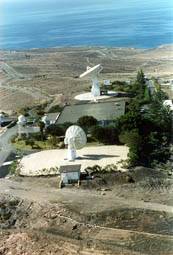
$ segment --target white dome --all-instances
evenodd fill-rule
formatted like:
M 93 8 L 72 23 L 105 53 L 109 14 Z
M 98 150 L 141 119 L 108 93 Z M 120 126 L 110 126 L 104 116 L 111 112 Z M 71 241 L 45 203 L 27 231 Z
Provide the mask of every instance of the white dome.
M 0 114 L 0 123 L 3 123 L 4 119 L 4 116 L 1 112 Z
M 18 123 L 23 124 L 27 123 L 26 122 L 26 119 L 24 115 L 20 115 L 18 118 Z
M 163 103 L 164 106 L 169 106 L 172 111 L 173 109 L 173 104 L 172 100 L 165 100 Z
M 49 116 L 45 115 L 41 118 L 42 122 L 46 123 L 48 121 L 48 117 Z
M 87 139 L 86 135 L 82 128 L 76 125 L 73 125 L 69 127 L 66 132 L 65 137 L 65 141 L 64 139 L 65 144 L 69 144 L 73 143 L 76 149 L 81 149 L 86 145 Z
M 2 113 L 0 113 L 0 119 L 3 119 L 4 118 L 4 114 Z

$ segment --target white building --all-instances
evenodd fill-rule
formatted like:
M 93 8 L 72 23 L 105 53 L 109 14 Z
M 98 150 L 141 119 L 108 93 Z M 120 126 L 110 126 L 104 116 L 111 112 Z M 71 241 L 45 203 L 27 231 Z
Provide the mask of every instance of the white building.
M 67 165 L 61 166 L 59 170 L 61 178 L 61 188 L 64 185 L 68 184 L 77 183 L 80 181 L 80 173 L 81 165 L 79 164 L 75 164 L 77 165 Z
M 172 100 L 165 100 L 163 103 L 163 105 L 171 107 L 170 108 L 172 112 L 173 110 L 173 104 Z

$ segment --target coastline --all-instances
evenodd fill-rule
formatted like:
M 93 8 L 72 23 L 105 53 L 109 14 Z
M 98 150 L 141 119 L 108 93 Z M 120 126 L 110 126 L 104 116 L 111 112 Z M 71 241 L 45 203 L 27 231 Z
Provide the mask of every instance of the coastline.
M 24 48 L 19 48 L 21 49 L 13 48 L 0 48 L 0 52 L 8 52 L 6 51 L 12 52 L 10 51 L 17 52 L 34 51 L 38 51 L 38 50 L 42 51 L 44 50 L 48 51 L 60 49 L 63 50 L 76 49 L 74 50 L 92 49 L 123 49 L 138 50 L 145 51 L 149 50 L 160 49 L 169 47 L 173 47 L 173 42 L 171 43 L 165 44 L 161 44 L 155 47 L 141 47 L 119 46 L 99 45 L 92 45 L 94 46 L 87 45 L 65 46 L 60 46 L 46 47 L 42 47 Z

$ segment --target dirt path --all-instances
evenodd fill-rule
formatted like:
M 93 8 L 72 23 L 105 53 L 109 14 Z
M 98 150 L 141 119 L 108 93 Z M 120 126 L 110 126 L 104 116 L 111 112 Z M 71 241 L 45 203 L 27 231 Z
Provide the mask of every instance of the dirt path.
M 0 179 L 0 203 L 3 209 L 5 203 L 9 204 L 7 207 L 7 216 L 11 215 L 6 224 L 15 224 L 15 228 L 0 231 L 0 252 L 4 255 L 28 255 L 32 254 L 37 255 L 49 254 L 56 255 L 121 255 L 173 255 L 173 239 L 172 235 L 173 217 L 173 207 L 168 202 L 171 198 L 172 194 L 172 190 L 157 190 L 151 192 L 148 190 L 142 189 L 136 184 L 115 185 L 109 189 L 91 189 L 72 187 L 58 189 L 58 177 L 41 177 L 37 178 L 25 177 L 16 177 L 9 179 Z M 0 214 L 4 214 L 1 209 Z M 3 218 L 1 216 L 0 225 Z
M 121 195 L 118 194 L 121 190 L 116 189 L 111 190 L 106 192 L 92 190 L 86 190 L 75 188 L 70 188 L 58 189 L 58 177 L 57 180 L 57 187 L 55 178 L 53 182 L 51 182 L 45 178 L 36 180 L 36 177 L 33 181 L 27 178 L 23 178 L 22 181 L 16 181 L 5 179 L 0 179 L 0 193 L 12 195 L 24 199 L 32 200 L 38 202 L 43 201 L 41 202 L 61 203 L 70 207 L 80 208 L 80 212 L 91 213 L 97 213 L 103 211 L 116 209 L 117 207 L 132 208 L 136 208 L 157 211 L 171 213 L 173 213 L 173 206 L 162 204 L 156 201 L 150 201 L 146 199 L 149 197 L 147 192 L 143 194 L 143 198 L 136 194 L 136 199 L 134 199 L 134 195 L 130 199 L 126 194 L 125 198 L 125 190 L 122 189 L 121 191 Z M 155 199 L 159 199 L 160 194 L 158 194 Z M 168 197 L 168 191 L 167 194 Z M 170 194 L 171 197 L 171 191 Z

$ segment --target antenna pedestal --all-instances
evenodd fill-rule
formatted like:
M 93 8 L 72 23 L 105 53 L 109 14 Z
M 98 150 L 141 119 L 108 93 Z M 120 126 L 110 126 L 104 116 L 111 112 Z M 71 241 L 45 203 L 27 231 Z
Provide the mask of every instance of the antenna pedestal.
M 23 124 L 22 123 L 18 123 L 18 137 L 21 138 L 23 133 L 24 134 L 25 134 L 27 138 L 29 137 L 28 130 L 27 132 L 27 127 Z
M 98 80 L 95 78 L 96 79 L 92 79 L 92 83 L 91 94 L 95 97 L 101 96 L 100 95 L 100 88 Z
M 68 148 L 71 146 L 68 146 L 67 157 L 68 161 L 74 161 L 76 158 L 76 149 L 74 148 Z

